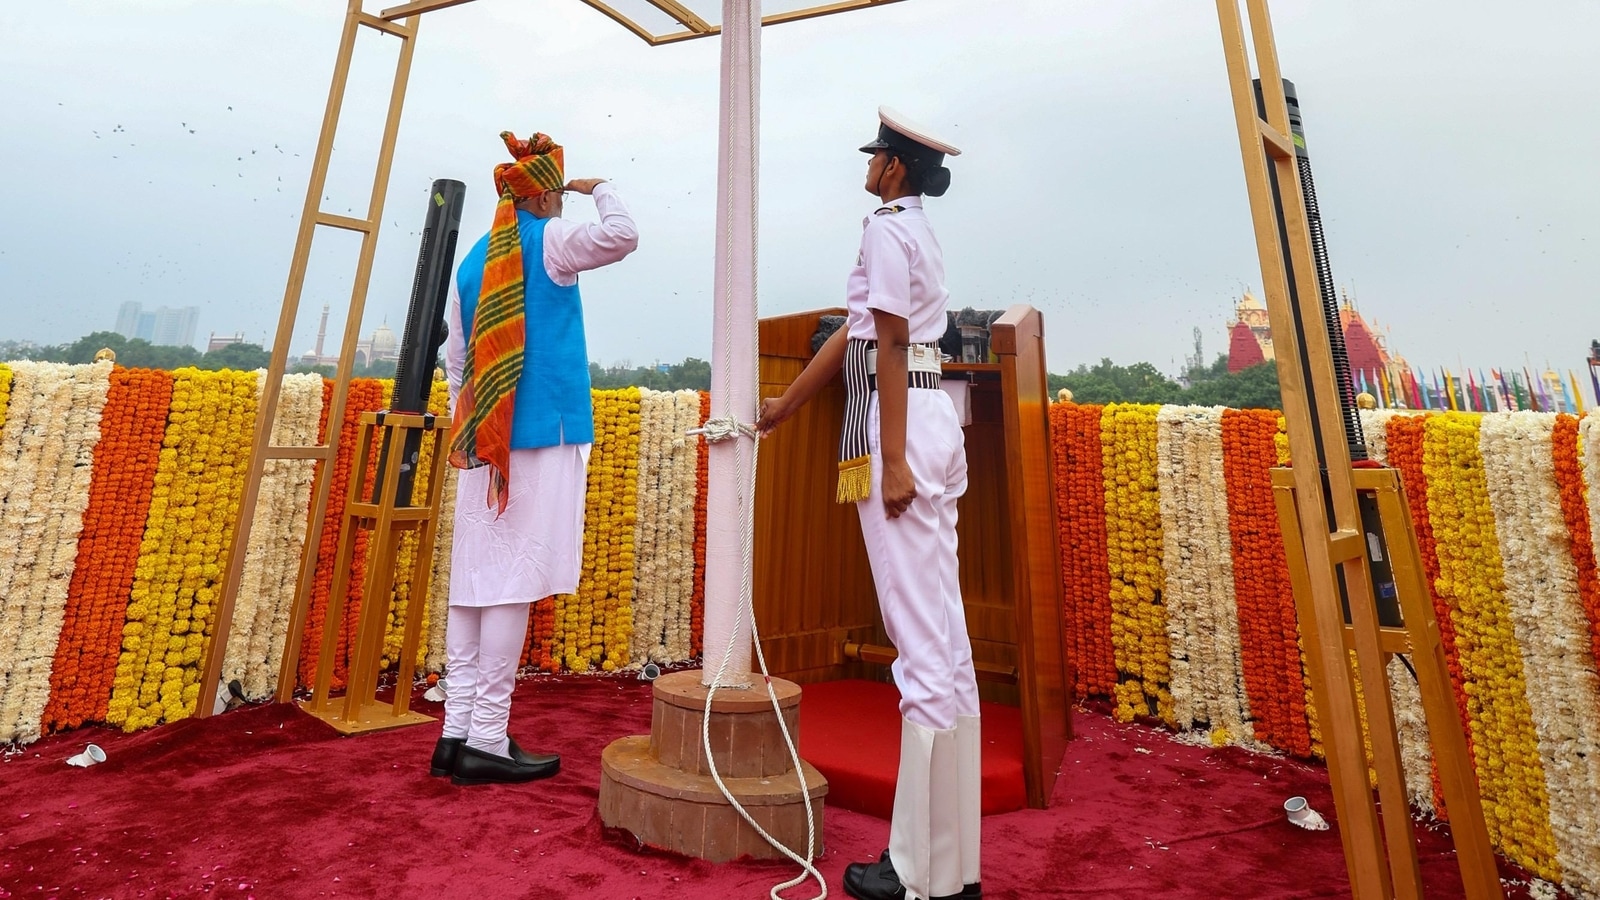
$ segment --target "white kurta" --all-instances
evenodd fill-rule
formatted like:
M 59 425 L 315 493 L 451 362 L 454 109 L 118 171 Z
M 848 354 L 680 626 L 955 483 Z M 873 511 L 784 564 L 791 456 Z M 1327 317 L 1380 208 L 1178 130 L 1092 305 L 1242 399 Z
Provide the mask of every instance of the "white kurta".
M 512 450 L 506 511 L 498 516 L 487 504 L 489 467 L 461 471 L 457 493 L 449 601 L 452 606 L 478 607 L 527 602 L 576 591 L 580 573 L 589 444 L 562 444 L 554 447 Z M 544 230 L 543 263 L 548 274 L 560 286 L 576 284 L 579 273 L 620 261 L 637 246 L 637 230 L 617 190 L 604 182 L 593 193 L 601 220 L 597 225 L 550 219 Z M 452 412 L 460 386 L 467 349 L 455 280 L 451 278 L 446 357 Z

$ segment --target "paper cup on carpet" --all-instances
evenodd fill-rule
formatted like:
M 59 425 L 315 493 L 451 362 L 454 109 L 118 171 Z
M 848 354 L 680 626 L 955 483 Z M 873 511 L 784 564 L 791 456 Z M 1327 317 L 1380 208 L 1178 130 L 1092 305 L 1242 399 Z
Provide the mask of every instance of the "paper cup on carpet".
M 87 745 L 84 751 L 67 759 L 67 765 L 86 768 L 106 761 L 107 757 L 104 751 L 96 745 L 92 743 Z
M 434 702 L 445 702 L 447 695 L 447 685 L 445 679 L 440 679 L 424 693 L 424 699 Z
M 1284 808 L 1290 822 L 1302 828 L 1319 831 L 1328 830 L 1328 823 L 1321 815 L 1311 808 L 1304 797 L 1296 796 L 1285 801 Z

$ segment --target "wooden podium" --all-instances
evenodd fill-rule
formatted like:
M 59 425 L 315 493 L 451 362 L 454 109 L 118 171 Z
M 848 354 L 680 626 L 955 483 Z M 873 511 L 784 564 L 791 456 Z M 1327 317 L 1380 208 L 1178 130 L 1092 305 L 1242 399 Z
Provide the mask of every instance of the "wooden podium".
M 1017 305 L 990 327 L 990 347 L 996 362 L 944 365 L 945 378 L 966 381 L 972 422 L 964 428 L 970 484 L 960 503 L 959 538 L 962 588 L 982 699 L 1021 707 L 1025 786 L 1030 807 L 1046 807 L 1070 733 L 1070 678 L 1063 649 L 1057 514 L 1052 484 L 1042 317 L 1033 307 Z M 844 403 L 843 380 L 838 378 L 763 443 L 756 493 L 755 614 L 761 625 L 762 646 L 773 675 L 799 683 L 878 677 L 895 656 L 883 629 L 855 506 L 835 503 L 839 430 Z M 823 315 L 844 315 L 835 308 L 760 320 L 761 397 L 779 396 L 811 360 L 813 336 Z

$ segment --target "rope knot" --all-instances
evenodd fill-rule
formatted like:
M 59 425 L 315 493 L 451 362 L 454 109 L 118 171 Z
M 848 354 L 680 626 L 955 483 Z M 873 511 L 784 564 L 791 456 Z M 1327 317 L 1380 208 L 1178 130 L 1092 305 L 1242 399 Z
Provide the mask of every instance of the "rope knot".
M 718 443 L 735 438 L 741 435 L 755 440 L 758 436 L 754 427 L 741 422 L 732 416 L 708 418 L 703 426 L 685 431 L 686 435 L 703 435 L 708 443 Z

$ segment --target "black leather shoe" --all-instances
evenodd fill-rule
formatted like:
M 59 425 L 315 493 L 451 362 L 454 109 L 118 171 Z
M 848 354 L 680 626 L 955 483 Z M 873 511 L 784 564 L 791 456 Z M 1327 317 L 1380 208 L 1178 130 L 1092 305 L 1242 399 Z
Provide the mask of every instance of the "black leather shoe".
M 459 751 L 465 744 L 465 739 L 441 737 L 436 744 L 432 757 L 429 774 L 435 777 L 443 777 L 451 774 Z
M 549 770 L 550 776 L 558 773 L 560 769 L 560 758 L 558 754 L 544 753 L 527 753 L 520 748 L 514 739 L 508 738 L 509 752 L 512 759 L 523 765 L 536 767 Z
M 963 889 L 960 895 L 961 900 L 982 900 L 981 882 L 975 882 L 975 883 L 963 885 Z
M 854 863 L 846 867 L 843 880 L 846 893 L 858 900 L 904 900 L 907 894 L 894 869 L 889 852 L 886 848 L 876 863 Z M 960 894 L 929 898 L 932 900 L 969 900 L 973 898 L 981 899 L 981 890 L 978 884 L 964 885 Z
M 523 764 L 513 759 L 489 754 L 464 744 L 458 753 L 451 777 L 452 783 L 458 785 L 475 785 L 499 783 L 525 783 L 557 774 L 558 766 L 542 767 Z
M 891 862 L 889 851 L 885 850 L 876 863 L 854 863 L 847 866 L 843 878 L 843 883 L 846 893 L 858 900 L 904 900 L 906 893 Z

